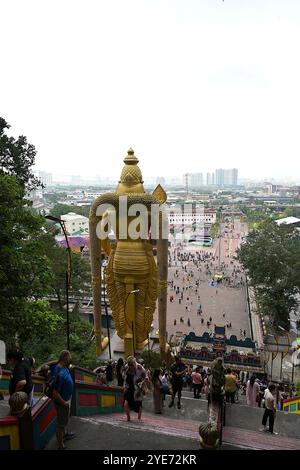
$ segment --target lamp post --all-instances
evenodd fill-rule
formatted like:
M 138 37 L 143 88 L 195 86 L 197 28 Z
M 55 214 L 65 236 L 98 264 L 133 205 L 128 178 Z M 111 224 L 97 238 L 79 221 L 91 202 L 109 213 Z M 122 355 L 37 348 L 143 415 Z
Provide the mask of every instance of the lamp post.
M 220 271 L 220 264 L 221 248 L 221 223 L 220 221 L 219 232 L 219 240 L 218 255 L 218 267 Z
M 150 329 L 147 333 L 148 345 L 148 354 L 149 368 L 150 366 Z M 149 310 L 150 308 L 149 306 L 145 306 L 144 311 Z M 145 324 L 145 312 L 144 313 L 144 326 Z
M 65 274 L 66 292 L 66 303 L 67 323 L 67 349 L 70 350 L 70 338 L 69 315 L 69 289 L 71 282 L 72 266 L 72 262 L 71 249 L 69 244 L 68 237 L 65 224 L 65 221 L 60 218 L 55 217 L 50 215 L 46 216 L 44 218 L 55 222 L 59 224 L 63 232 L 66 242 L 67 246 L 67 250 L 68 260 L 67 269 Z
M 124 303 L 124 310 L 125 320 L 127 324 L 131 328 L 132 332 L 133 350 L 133 355 L 135 354 L 135 350 L 134 331 L 134 324 L 132 320 L 131 325 L 128 322 L 126 312 L 126 306 L 129 296 L 136 293 L 140 292 L 140 289 L 135 289 L 128 292 Z
M 106 320 L 108 339 L 109 353 L 109 357 L 110 361 L 112 357 L 111 354 L 111 348 L 110 335 L 109 322 L 108 315 L 108 311 L 106 297 L 106 288 L 105 283 L 104 281 L 103 290 L 104 304 L 105 310 Z M 105 267 L 104 269 L 104 273 L 103 280 L 105 280 Z M 102 290 L 102 279 L 101 282 L 101 288 L 100 293 Z M 100 303 L 101 301 L 103 299 L 100 299 Z

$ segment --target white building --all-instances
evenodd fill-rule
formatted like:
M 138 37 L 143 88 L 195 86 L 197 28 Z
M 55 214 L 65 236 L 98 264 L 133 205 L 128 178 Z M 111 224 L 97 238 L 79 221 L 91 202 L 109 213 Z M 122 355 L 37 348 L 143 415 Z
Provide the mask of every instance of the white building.
M 170 207 L 168 211 L 169 224 L 174 226 L 179 225 L 186 225 L 184 226 L 195 224 L 202 224 L 211 225 L 216 223 L 216 211 L 213 209 L 204 209 L 200 207 L 193 208 L 189 207 L 183 210 L 178 207 L 174 208 Z
M 82 233 L 83 234 L 87 234 L 89 231 L 89 220 L 87 217 L 71 212 L 70 213 L 62 215 L 61 218 L 65 223 L 66 229 L 69 235 Z
M 284 218 L 275 220 L 275 221 L 278 226 L 283 225 L 288 225 L 296 227 L 300 227 L 300 219 L 297 218 L 292 216 L 291 216 Z

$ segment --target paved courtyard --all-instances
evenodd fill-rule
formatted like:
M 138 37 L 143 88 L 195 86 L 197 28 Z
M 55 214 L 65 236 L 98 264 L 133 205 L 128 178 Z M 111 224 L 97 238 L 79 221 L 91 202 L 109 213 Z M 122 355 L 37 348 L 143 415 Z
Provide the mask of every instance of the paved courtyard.
M 239 340 L 245 337 L 251 337 L 245 286 L 240 283 L 245 280 L 242 272 L 238 272 L 241 268 L 234 258 L 236 251 L 247 228 L 244 224 L 236 220 L 234 224 L 221 225 L 221 237 L 215 239 L 212 247 L 208 248 L 186 244 L 179 249 L 177 245 L 170 248 L 170 256 L 168 298 L 167 324 L 168 340 L 172 334 L 178 336 L 192 332 L 200 336 L 206 331 L 213 333 L 215 324 L 221 326 L 231 323 L 231 327 L 226 328 L 227 336 L 236 335 Z M 197 266 L 191 261 L 177 261 L 177 254 L 197 253 L 202 257 L 206 254 L 210 254 L 211 258 L 205 261 L 200 261 Z M 231 279 L 233 285 L 241 284 L 237 287 L 228 286 L 223 282 L 213 287 L 209 284 L 216 273 L 223 274 Z M 158 317 L 156 312 L 154 320 L 154 329 L 158 329 Z M 197 312 L 200 304 L 202 309 L 201 316 Z M 211 324 L 207 328 L 207 322 L 211 316 Z M 221 264 L 225 262 L 225 268 L 219 269 Z M 183 300 L 179 301 L 183 289 Z M 173 289 L 179 287 L 179 294 Z M 196 286 L 196 281 L 199 281 L 199 287 Z M 180 322 L 181 316 L 185 322 Z M 208 274 L 207 263 L 210 269 Z M 174 299 L 170 301 L 171 295 Z M 190 326 L 187 324 L 190 319 Z M 203 317 L 203 323 L 200 322 Z M 192 277 L 188 276 L 192 273 Z M 173 288 L 171 284 L 173 280 Z

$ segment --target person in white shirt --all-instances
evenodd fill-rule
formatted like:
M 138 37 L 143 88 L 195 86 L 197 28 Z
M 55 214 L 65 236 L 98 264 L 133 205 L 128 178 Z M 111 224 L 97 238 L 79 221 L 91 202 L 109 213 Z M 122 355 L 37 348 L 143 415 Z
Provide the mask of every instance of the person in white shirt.
M 274 435 L 278 435 L 279 434 L 273 431 L 275 417 L 276 415 L 276 407 L 274 393 L 276 388 L 274 384 L 270 383 L 265 391 L 264 395 L 265 405 L 265 409 L 262 421 L 262 425 L 265 427 L 261 431 L 269 432 Z M 269 427 L 268 429 L 266 425 L 269 418 Z

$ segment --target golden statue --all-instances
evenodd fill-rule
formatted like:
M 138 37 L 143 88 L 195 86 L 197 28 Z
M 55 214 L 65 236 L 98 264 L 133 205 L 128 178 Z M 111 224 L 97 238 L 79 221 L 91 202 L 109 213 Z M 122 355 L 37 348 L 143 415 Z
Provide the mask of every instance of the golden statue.
M 159 328 L 161 352 L 165 353 L 166 343 L 166 312 L 168 245 L 168 240 L 162 238 L 162 215 L 159 216 L 159 231 L 157 245 L 157 251 L 158 269 L 153 254 L 153 248 L 149 238 L 152 205 L 158 207 L 166 201 L 166 193 L 159 184 L 152 194 L 145 193 L 141 172 L 138 166 L 138 160 L 131 148 L 125 158 L 120 180 L 114 193 L 105 193 L 95 200 L 90 211 L 90 240 L 94 314 L 94 329 L 96 340 L 96 355 L 100 354 L 102 350 L 101 323 L 101 249 L 105 251 L 108 256 L 108 263 L 105 273 L 105 281 L 110 305 L 118 336 L 124 340 L 124 350 L 125 356 L 134 355 L 136 351 L 142 350 L 147 342 L 156 306 L 156 301 L 159 293 Z M 111 243 L 106 236 L 110 231 L 113 227 L 115 241 Z

